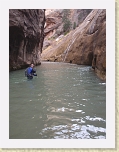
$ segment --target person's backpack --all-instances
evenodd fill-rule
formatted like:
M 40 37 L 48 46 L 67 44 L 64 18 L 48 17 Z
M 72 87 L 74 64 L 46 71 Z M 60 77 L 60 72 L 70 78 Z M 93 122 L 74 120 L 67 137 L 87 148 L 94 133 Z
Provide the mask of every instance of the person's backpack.
M 25 70 L 25 77 L 27 77 L 27 72 L 28 68 L 26 69 Z

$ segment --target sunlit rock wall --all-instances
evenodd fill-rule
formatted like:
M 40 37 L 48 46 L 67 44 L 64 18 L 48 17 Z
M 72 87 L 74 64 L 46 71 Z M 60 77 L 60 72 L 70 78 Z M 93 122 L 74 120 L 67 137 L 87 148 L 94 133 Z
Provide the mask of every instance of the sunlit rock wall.
M 43 60 L 51 61 L 66 62 L 77 64 L 86 65 L 91 65 L 92 67 L 100 78 L 105 79 L 106 79 L 106 10 L 105 10 L 99 9 L 101 10 L 93 10 L 78 27 L 74 30 L 73 30 L 61 39 L 58 42 L 57 40 L 53 46 L 51 46 L 44 51 L 42 55 Z

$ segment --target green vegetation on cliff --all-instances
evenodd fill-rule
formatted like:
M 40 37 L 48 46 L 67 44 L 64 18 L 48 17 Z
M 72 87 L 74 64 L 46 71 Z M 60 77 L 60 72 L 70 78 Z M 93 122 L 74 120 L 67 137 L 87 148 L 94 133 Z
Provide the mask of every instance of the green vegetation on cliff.
M 63 30 L 65 34 L 68 33 L 72 25 L 70 19 L 69 21 L 70 10 L 68 9 L 64 9 L 63 12 L 63 19 L 62 17 L 63 25 Z

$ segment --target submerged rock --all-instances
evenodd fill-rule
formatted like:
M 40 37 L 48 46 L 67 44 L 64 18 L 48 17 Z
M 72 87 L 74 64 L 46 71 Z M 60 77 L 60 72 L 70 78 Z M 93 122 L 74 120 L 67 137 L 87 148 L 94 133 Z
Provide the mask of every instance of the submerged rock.
M 40 55 L 42 51 L 43 42 L 44 38 L 44 32 L 45 14 L 45 10 L 43 9 L 20 9 L 10 9 L 9 12 L 9 66 L 10 70 L 13 70 L 23 68 L 25 67 L 32 62 L 32 63 L 36 64 L 36 65 L 41 63 L 40 59 Z
M 54 45 L 50 47 L 43 51 L 42 58 L 44 60 L 50 61 L 67 62 L 76 64 L 87 65 L 91 65 L 92 67 L 100 78 L 105 79 L 106 79 L 106 10 L 101 9 L 99 10 L 93 10 L 77 28 L 66 35 L 59 41 L 56 41 Z

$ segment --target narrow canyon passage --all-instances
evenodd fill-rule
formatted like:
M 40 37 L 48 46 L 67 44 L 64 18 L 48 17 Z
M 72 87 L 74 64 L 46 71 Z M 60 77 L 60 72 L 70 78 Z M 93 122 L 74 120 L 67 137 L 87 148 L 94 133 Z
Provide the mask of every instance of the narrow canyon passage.
M 67 9 L 46 10 L 44 9 L 25 9 L 19 10 L 9 9 L 9 70 L 11 71 L 9 74 L 9 138 L 12 139 L 102 139 L 106 138 L 106 10 L 104 9 Z M 24 75 L 24 68 L 28 67 L 32 63 L 35 65 L 38 76 L 33 78 L 33 80 L 28 80 Z M 51 61 L 49 62 L 42 62 L 44 61 Z

